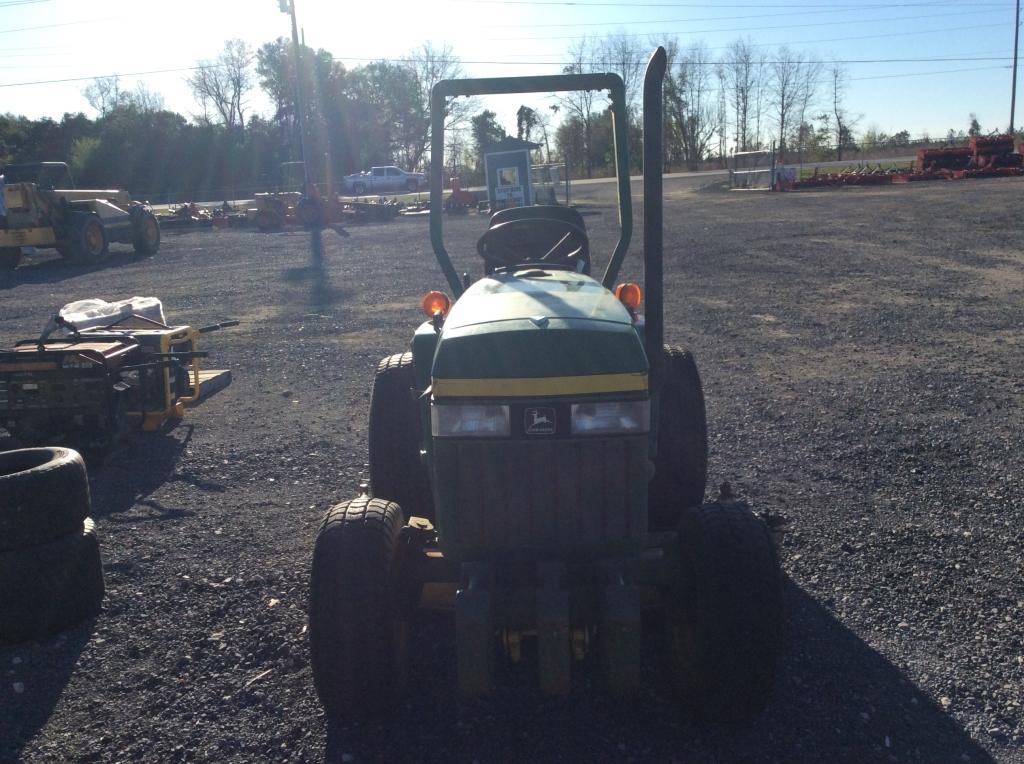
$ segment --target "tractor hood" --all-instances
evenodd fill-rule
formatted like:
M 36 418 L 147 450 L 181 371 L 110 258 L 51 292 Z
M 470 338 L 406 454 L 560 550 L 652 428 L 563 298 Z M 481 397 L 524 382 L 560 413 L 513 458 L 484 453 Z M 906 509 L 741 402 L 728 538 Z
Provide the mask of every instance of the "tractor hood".
M 633 321 L 624 306 L 597 281 L 588 276 L 564 271 L 534 269 L 485 277 L 471 286 L 452 308 L 445 321 L 434 360 L 432 385 L 435 397 L 551 397 L 614 394 L 645 394 L 647 389 L 647 360 Z

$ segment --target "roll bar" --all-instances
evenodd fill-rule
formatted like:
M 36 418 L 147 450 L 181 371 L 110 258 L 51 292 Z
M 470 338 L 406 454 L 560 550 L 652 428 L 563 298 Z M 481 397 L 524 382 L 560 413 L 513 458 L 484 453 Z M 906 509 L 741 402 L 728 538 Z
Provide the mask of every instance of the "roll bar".
M 462 294 L 464 289 L 443 242 L 443 206 L 442 202 L 445 99 L 463 96 L 590 90 L 605 90 L 610 92 L 619 205 L 620 235 L 602 280 L 605 287 L 612 288 L 629 245 L 632 233 L 632 213 L 627 142 L 628 126 L 625 105 L 625 89 L 622 79 L 615 73 L 599 73 L 499 78 L 442 80 L 433 87 L 431 94 L 430 232 L 432 246 L 440 266 L 456 298 Z

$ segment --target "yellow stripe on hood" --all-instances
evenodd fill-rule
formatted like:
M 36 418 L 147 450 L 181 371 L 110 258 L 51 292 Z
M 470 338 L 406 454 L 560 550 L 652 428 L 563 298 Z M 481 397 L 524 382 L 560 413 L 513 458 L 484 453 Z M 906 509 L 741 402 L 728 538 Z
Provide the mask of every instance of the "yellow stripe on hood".
M 648 376 L 646 372 L 625 373 L 573 376 L 529 378 L 434 378 L 432 384 L 433 395 L 437 397 L 503 397 L 558 396 L 648 391 Z

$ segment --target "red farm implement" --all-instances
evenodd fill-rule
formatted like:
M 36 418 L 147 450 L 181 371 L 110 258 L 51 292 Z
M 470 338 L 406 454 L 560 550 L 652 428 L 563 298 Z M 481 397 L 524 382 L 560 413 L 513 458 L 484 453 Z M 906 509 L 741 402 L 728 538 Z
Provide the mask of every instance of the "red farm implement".
M 791 187 L 795 189 L 826 188 L 854 185 L 874 185 L 934 180 L 1015 176 L 1024 174 L 1024 143 L 1014 151 L 1013 137 L 1008 135 L 993 136 L 974 136 L 966 146 L 951 146 L 919 150 L 912 169 L 900 169 L 895 166 L 884 168 L 880 165 L 873 169 L 869 165 L 820 174 L 816 167 L 812 176 L 797 179 Z

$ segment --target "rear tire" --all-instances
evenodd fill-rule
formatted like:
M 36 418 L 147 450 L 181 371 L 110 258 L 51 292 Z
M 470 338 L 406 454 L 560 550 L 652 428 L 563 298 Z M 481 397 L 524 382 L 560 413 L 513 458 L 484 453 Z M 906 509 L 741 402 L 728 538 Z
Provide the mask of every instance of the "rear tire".
M 16 643 L 44 638 L 99 613 L 104 593 L 103 571 L 99 547 L 92 520 L 86 519 L 76 532 L 61 537 L 51 542 L 18 550 L 0 553 L 0 624 L 0 643 Z
M 109 243 L 105 227 L 99 218 L 90 214 L 78 214 L 72 222 L 69 238 L 70 250 L 73 261 L 88 264 L 96 264 L 105 260 L 109 252 Z
M 75 450 L 57 447 L 20 449 L 0 453 L 0 552 L 36 546 L 80 530 L 90 508 L 90 498 L 86 469 L 81 455 Z
M 685 579 L 667 594 L 666 611 L 672 669 L 682 700 L 694 716 L 705 720 L 728 721 L 743 719 L 761 711 L 769 702 L 782 649 L 783 629 L 783 600 L 781 571 L 768 527 L 742 501 L 722 500 L 689 510 L 679 529 Z
M 0 271 L 11 271 L 15 270 L 21 261 L 22 253 L 20 247 L 9 247 L 5 248 L 0 248 Z
M 414 179 L 409 179 L 406 183 L 406 188 L 409 193 L 414 193 L 418 191 L 419 185 L 418 181 Z
M 161 232 L 158 220 L 151 211 L 140 208 L 132 216 L 133 240 L 133 246 L 136 253 L 141 256 L 152 256 L 158 252 L 161 242 Z
M 705 405 L 700 378 L 693 355 L 687 350 L 667 345 L 664 349 L 664 379 L 659 402 L 658 439 L 654 475 L 648 486 L 649 526 L 652 530 L 674 529 L 688 508 L 699 507 L 703 501 L 707 476 L 707 429 Z
M 309 623 L 312 674 L 316 692 L 330 719 L 338 721 L 374 716 L 390 711 L 404 683 L 405 647 L 405 624 L 399 603 L 401 567 L 399 536 L 404 520 L 399 505 L 364 495 L 330 509 L 316 536 L 311 575 Z
M 363 196 L 366 192 L 366 188 L 365 183 L 361 182 L 354 183 L 352 188 L 353 194 L 357 196 Z
M 406 515 L 434 519 L 434 508 L 427 469 L 420 459 L 421 424 L 419 410 L 412 391 L 415 385 L 412 353 L 391 355 L 381 360 L 375 373 L 369 420 L 369 474 L 371 495 L 395 501 L 405 510 Z

